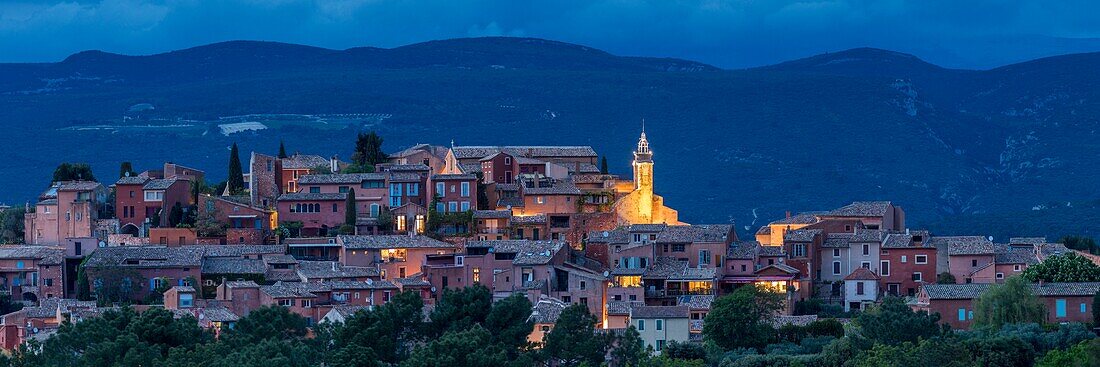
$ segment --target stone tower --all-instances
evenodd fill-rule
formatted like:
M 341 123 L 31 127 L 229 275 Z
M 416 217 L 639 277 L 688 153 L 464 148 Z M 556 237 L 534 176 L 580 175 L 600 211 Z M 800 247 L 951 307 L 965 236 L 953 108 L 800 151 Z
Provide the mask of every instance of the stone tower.
M 652 155 L 643 125 L 642 132 L 635 151 L 633 164 L 635 191 L 639 195 L 636 210 L 639 218 L 648 223 L 652 223 L 654 218 L 653 177 L 653 164 Z

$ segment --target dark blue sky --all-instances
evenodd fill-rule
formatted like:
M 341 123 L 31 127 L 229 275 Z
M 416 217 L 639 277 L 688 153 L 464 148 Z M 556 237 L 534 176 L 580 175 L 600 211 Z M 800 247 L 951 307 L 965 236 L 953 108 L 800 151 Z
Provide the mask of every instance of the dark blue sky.
M 3 0 L 0 4 L 0 62 L 29 62 L 56 61 L 81 50 L 94 49 L 127 54 L 150 54 L 221 41 L 242 39 L 290 42 L 340 49 L 361 46 L 391 47 L 433 39 L 494 35 L 539 37 L 588 45 L 623 55 L 682 57 L 731 68 L 763 65 L 824 52 L 864 46 L 877 47 L 912 53 L 932 62 L 949 67 L 986 68 L 1053 54 L 1100 50 L 1100 1 L 892 0 L 868 1 L 672 0 L 552 0 L 427 0 L 423 1 L 375 0 Z

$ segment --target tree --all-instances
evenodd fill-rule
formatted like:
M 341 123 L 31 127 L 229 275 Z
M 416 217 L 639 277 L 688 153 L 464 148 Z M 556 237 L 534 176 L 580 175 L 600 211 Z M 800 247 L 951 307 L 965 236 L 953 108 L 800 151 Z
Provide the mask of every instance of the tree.
M 1051 256 L 1038 264 L 1030 266 L 1021 274 L 1023 278 L 1032 283 L 1041 281 L 1046 282 L 1095 282 L 1100 281 L 1100 267 L 1088 259 L 1074 252 L 1070 252 L 1065 254 Z
M 528 336 L 533 329 L 533 323 L 528 321 L 532 311 L 532 305 L 526 297 L 517 293 L 492 304 L 491 310 L 484 320 L 483 325 L 493 337 L 493 343 L 502 345 L 513 356 L 528 345 Z
M 359 133 L 357 136 L 355 151 L 352 157 L 353 162 L 360 166 L 375 166 L 378 164 L 387 162 L 388 156 L 382 151 L 383 138 L 379 136 L 376 132 L 372 131 L 369 133 Z
M 27 211 L 25 206 L 16 206 L 0 212 L 0 243 L 6 243 L 10 244 L 23 243 L 25 238 L 25 223 L 24 219 Z
M 76 295 L 75 295 L 78 300 L 85 301 L 91 300 L 91 289 L 86 271 L 86 266 L 87 262 L 90 257 L 86 256 L 81 261 L 80 265 L 77 267 L 76 282 L 75 286 Z
M 773 338 L 775 331 L 770 322 L 778 311 L 783 308 L 783 295 L 767 289 L 750 284 L 739 288 L 730 294 L 717 299 L 712 303 L 711 310 L 705 318 L 703 333 L 705 337 L 724 349 L 729 350 L 741 347 L 756 348 L 762 348 Z
M 299 315 L 291 312 L 284 306 L 272 306 L 264 306 L 251 311 L 248 315 L 240 319 L 226 335 L 234 345 L 243 345 L 258 342 L 265 339 L 272 338 L 279 340 L 301 339 L 308 335 L 308 321 Z
M 607 157 L 603 156 L 604 157 L 601 157 L 600 165 L 599 169 L 601 174 L 607 174 L 609 173 Z
M 235 142 L 231 148 L 228 166 L 228 172 L 227 185 L 228 191 L 232 194 L 238 194 L 244 191 L 243 172 L 239 156 L 238 146 Z
M 548 359 L 555 361 L 558 366 L 578 366 L 582 365 L 597 366 L 602 363 L 611 341 L 605 333 L 597 333 L 594 326 L 598 321 L 596 317 L 589 313 L 587 306 L 580 304 L 575 304 L 565 308 L 561 313 L 553 329 L 546 335 L 542 351 Z
M 127 177 L 136 176 L 136 172 L 133 170 L 132 163 L 127 161 L 121 163 L 119 177 Z
M 1100 311 L 1094 305 L 1100 305 L 1100 290 L 1099 290 L 1094 296 L 1093 300 L 1092 315 L 1093 316 L 1092 323 L 1095 325 L 1100 325 Z
M 170 228 L 178 227 L 182 222 L 183 224 L 184 214 L 181 204 L 177 201 L 172 207 L 169 213 L 168 219 L 169 223 L 168 224 Z
M 355 226 L 358 217 L 357 212 L 357 206 L 356 201 L 355 192 L 354 188 L 349 188 L 345 204 L 346 208 L 345 213 L 345 225 Z
M 227 226 L 224 222 L 218 220 L 219 209 L 213 205 L 200 205 L 200 208 L 195 211 L 199 212 L 196 214 L 195 223 L 196 234 L 200 237 L 220 237 L 225 235 Z M 207 200 L 217 200 L 213 198 L 207 198 Z
M 400 363 L 408 354 L 417 341 L 421 339 L 423 302 L 418 293 L 410 292 L 403 292 L 392 297 L 390 301 L 369 312 L 359 312 L 346 319 L 343 325 L 332 332 L 332 343 L 338 347 L 331 355 L 364 354 L 368 348 L 376 355 L 376 359 L 389 364 Z M 336 361 L 331 357 L 329 361 Z
M 277 157 L 281 159 L 289 157 L 288 156 L 285 147 L 284 143 L 281 139 L 280 141 L 278 155 Z
M 429 316 L 430 321 L 427 327 L 429 337 L 437 337 L 449 331 L 460 331 L 468 329 L 477 324 L 481 324 L 485 322 L 492 308 L 492 293 L 488 288 L 479 284 L 459 289 L 444 288 L 439 302 Z
M 122 366 L 161 365 L 172 348 L 190 348 L 212 341 L 212 335 L 199 327 L 196 319 L 190 316 L 176 319 L 171 311 L 160 308 L 151 308 L 139 314 L 128 307 L 115 310 L 108 310 L 101 316 L 74 323 L 62 323 L 55 335 L 45 341 L 37 352 L 41 365 L 56 366 Z
M 957 280 L 955 276 L 949 272 L 945 271 L 937 275 L 937 284 L 956 284 Z
M 449 331 L 439 338 L 419 347 L 411 354 L 409 358 L 400 364 L 401 367 L 465 366 L 504 366 L 508 360 L 507 354 L 498 346 L 490 343 L 491 334 L 479 325 L 475 325 L 464 331 Z
M 1100 366 L 1100 338 L 1095 338 L 1079 343 L 1071 348 L 1063 350 L 1052 350 L 1037 361 L 1036 367 L 1081 367 Z
M 975 300 L 974 315 L 976 325 L 993 327 L 998 329 L 1006 324 L 1031 322 L 1040 323 L 1044 321 L 1045 311 L 1043 304 L 1031 291 L 1029 283 L 1021 276 L 1013 276 L 1006 280 L 1004 284 L 994 285 Z
M 853 322 L 858 326 L 862 336 L 879 343 L 893 345 L 905 342 L 914 342 L 923 338 L 929 338 L 940 334 L 942 330 L 938 325 L 940 318 L 939 314 L 929 314 L 924 311 L 915 312 L 906 304 L 905 300 L 899 297 L 887 296 L 882 304 L 860 314 Z
M 706 356 L 706 352 L 701 344 L 688 342 L 670 341 L 666 345 L 662 351 L 662 355 L 672 359 L 693 360 L 703 360 Z
M 614 365 L 622 367 L 635 367 L 644 366 L 650 357 L 650 353 L 647 349 L 639 333 L 635 327 L 631 325 L 618 337 L 617 341 L 618 346 L 611 351 L 611 355 Z
M 87 163 L 62 163 L 54 170 L 53 179 L 54 182 L 65 181 L 96 181 L 91 169 Z
M 1061 241 L 1067 248 L 1081 251 L 1093 254 L 1100 254 L 1100 247 L 1092 237 L 1080 236 L 1071 236 L 1062 237 Z

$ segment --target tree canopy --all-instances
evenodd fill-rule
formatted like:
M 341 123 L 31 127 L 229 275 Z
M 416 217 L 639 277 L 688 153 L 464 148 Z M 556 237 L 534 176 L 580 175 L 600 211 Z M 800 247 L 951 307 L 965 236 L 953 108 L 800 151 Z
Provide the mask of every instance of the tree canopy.
M 90 167 L 87 163 L 69 163 L 65 162 L 57 166 L 53 174 L 53 182 L 66 181 L 76 181 L 80 180 L 87 181 L 97 181 Z
M 1031 291 L 1029 283 L 1022 276 L 1014 276 L 1007 279 L 1004 284 L 994 285 L 975 300 L 974 309 L 975 325 L 999 328 L 1006 324 L 1031 322 L 1040 323 L 1044 321 L 1045 313 L 1044 305 Z
M 711 308 L 705 319 L 703 333 L 707 338 L 723 348 L 728 350 L 745 347 L 750 348 L 761 348 L 774 337 L 775 331 L 770 322 L 776 313 L 783 308 L 783 301 L 782 294 L 753 285 L 747 285 L 739 288 L 730 294 L 717 299 L 712 303 Z
M 228 167 L 227 188 L 230 193 L 237 194 L 244 191 L 243 171 L 239 155 L 238 147 L 236 143 L 234 143 L 231 148 L 229 159 Z
M 1054 255 L 1049 257 L 1040 263 L 1028 267 L 1021 275 L 1025 279 L 1030 282 L 1095 282 L 1100 281 L 1100 267 L 1088 259 L 1073 252 L 1060 255 Z

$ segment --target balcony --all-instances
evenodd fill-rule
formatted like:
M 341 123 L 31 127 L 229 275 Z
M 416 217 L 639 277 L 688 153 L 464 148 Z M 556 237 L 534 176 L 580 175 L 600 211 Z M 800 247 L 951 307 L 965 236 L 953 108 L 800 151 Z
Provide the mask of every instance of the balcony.
M 479 234 L 505 234 L 507 233 L 507 229 L 505 228 L 479 228 L 478 231 Z

